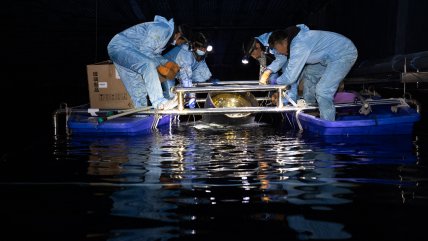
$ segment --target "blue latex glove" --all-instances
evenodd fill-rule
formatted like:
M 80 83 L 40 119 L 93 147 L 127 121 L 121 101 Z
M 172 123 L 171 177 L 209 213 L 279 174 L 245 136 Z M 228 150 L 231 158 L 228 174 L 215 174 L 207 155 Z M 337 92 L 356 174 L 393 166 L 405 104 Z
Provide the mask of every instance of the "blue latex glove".
M 221 80 L 217 79 L 211 79 L 211 83 L 214 85 L 218 85 L 218 82 Z
M 270 79 L 269 80 L 270 85 L 275 85 L 276 83 L 276 79 L 274 78 Z
M 188 102 L 188 105 L 187 105 L 190 109 L 194 109 L 196 105 L 196 99 L 194 98 L 190 98 Z

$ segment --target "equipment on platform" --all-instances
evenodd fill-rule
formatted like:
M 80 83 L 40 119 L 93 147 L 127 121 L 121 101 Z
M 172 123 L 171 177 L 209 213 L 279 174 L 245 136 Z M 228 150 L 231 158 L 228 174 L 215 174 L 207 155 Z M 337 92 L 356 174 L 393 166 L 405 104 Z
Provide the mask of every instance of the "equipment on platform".
M 205 103 L 204 108 L 232 108 L 253 107 L 257 107 L 258 103 L 255 97 L 250 92 L 238 93 L 208 93 Z M 250 113 L 230 113 L 232 114 L 209 115 L 204 115 L 202 118 L 203 121 L 212 123 L 223 124 L 245 124 L 250 123 L 254 121 L 254 116 Z

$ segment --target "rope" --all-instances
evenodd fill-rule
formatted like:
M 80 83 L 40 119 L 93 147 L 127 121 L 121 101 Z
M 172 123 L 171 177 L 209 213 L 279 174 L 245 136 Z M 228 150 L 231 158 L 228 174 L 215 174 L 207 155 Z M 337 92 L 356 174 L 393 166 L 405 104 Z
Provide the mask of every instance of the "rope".
M 70 134 L 68 126 L 68 121 L 71 114 L 71 108 L 68 108 L 68 105 L 65 103 L 63 103 L 65 107 L 66 119 L 65 127 L 66 129 L 66 133 L 68 137 Z
M 159 122 L 162 117 L 162 116 L 157 114 L 155 115 L 154 116 L 154 117 L 151 128 L 153 130 L 157 129 L 157 127 Z
M 303 110 L 302 109 L 298 109 L 296 112 L 296 121 L 298 125 L 300 131 L 304 131 L 303 130 L 302 126 L 298 117 L 299 113 Z

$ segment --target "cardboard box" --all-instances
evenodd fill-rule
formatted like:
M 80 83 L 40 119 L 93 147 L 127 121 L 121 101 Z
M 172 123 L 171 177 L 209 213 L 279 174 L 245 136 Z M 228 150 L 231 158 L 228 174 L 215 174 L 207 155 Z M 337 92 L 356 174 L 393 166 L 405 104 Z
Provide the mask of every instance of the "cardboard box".
M 88 86 L 90 103 L 90 108 L 109 109 L 127 109 L 134 108 L 133 104 L 130 97 L 117 72 L 114 65 L 111 61 L 104 61 L 98 63 L 87 65 Z

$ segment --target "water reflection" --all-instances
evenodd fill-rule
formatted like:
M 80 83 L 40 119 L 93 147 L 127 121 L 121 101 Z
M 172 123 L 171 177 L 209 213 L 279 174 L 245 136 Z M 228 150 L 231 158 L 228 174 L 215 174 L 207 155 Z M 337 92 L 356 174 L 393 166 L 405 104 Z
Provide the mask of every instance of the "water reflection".
M 340 154 L 351 158 L 346 161 L 356 164 L 398 164 L 396 163 L 407 164 L 414 163 L 416 160 L 416 151 L 417 147 L 415 146 L 414 137 L 411 135 L 393 135 L 389 136 L 327 136 L 315 138 L 308 136 L 304 138 L 313 142 L 320 150 L 335 154 L 335 156 L 340 158 Z
M 244 236 L 250 237 L 257 232 L 259 225 L 272 230 L 279 225 L 281 234 L 299 239 L 349 239 L 352 234 L 348 217 L 340 215 L 334 216 L 330 214 L 353 204 L 355 196 L 359 194 L 362 183 L 399 184 L 404 196 L 409 196 L 416 184 L 410 177 L 407 167 L 416 163 L 417 159 L 411 137 L 367 139 L 362 137 L 326 138 L 311 136 L 257 124 L 235 127 L 191 123 L 178 126 L 170 130 L 160 131 L 147 136 L 133 137 L 110 137 L 106 138 L 72 137 L 68 155 L 88 155 L 87 175 L 95 182 L 108 183 L 115 187 L 110 197 L 112 203 L 109 215 L 141 220 L 145 224 L 135 228 L 111 228 L 110 240 L 163 240 L 196 237 L 207 240 L 237 233 L 244 225 L 249 229 Z M 372 165 L 382 165 L 382 174 L 370 170 Z M 263 238 L 270 238 L 268 233 Z
M 291 215 L 287 217 L 290 228 L 294 229 L 298 234 L 297 238 L 301 240 L 316 239 L 329 240 L 344 239 L 348 239 L 353 236 L 347 232 L 343 230 L 345 225 L 337 223 L 315 220 L 310 220 L 305 218 L 301 215 Z
M 336 171 L 340 180 L 344 180 L 352 182 L 406 184 L 405 176 L 412 177 L 410 173 L 405 174 L 403 167 L 408 166 L 417 165 L 418 161 L 418 148 L 412 135 L 394 135 L 390 136 L 350 136 L 346 137 L 336 136 L 319 137 L 307 136 L 303 136 L 307 144 L 312 146 L 315 153 L 322 153 L 333 156 L 331 164 Z M 386 173 L 380 173 L 372 172 L 373 165 L 379 166 L 383 169 L 393 169 Z M 359 176 L 351 176 L 353 171 Z M 413 180 L 409 180 L 410 185 Z

